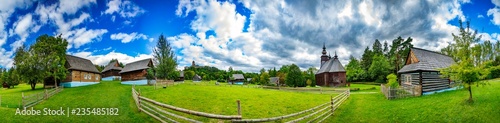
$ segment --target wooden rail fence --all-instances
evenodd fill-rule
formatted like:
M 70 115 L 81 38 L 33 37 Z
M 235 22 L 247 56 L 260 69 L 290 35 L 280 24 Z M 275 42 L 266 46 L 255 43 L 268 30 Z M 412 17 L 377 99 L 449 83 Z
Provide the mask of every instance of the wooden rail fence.
M 158 79 L 155 81 L 154 88 L 157 89 L 157 86 L 164 87 L 170 86 L 171 85 L 175 85 L 175 84 L 174 80 L 162 80 Z
M 139 110 L 160 121 L 161 122 L 172 122 L 176 123 L 180 122 L 169 117 L 172 117 L 183 120 L 183 122 L 189 122 L 202 123 L 199 121 L 175 114 L 158 107 L 166 108 L 175 111 L 187 114 L 199 116 L 214 119 L 224 120 L 228 120 L 232 122 L 246 122 L 244 123 L 253 122 L 268 122 L 272 121 L 291 120 L 286 123 L 293 123 L 301 121 L 310 118 L 313 116 L 318 115 L 306 122 L 323 122 L 327 118 L 332 115 L 337 108 L 351 95 L 349 90 L 344 91 L 340 94 L 334 97 L 332 97 L 330 102 L 322 104 L 312 108 L 295 113 L 290 114 L 281 116 L 267 118 L 253 119 L 242 119 L 240 102 L 241 101 L 237 100 L 237 115 L 225 115 L 213 114 L 185 109 L 162 103 L 156 101 L 145 97 L 140 95 L 140 89 L 138 92 L 135 88 L 135 86 L 132 86 L 132 96 Z M 306 115 L 295 119 L 292 118 L 300 115 Z
M 62 91 L 64 87 L 62 86 L 48 90 L 46 88 L 44 92 L 42 92 L 33 94 L 25 96 L 23 91 L 22 96 L 22 101 L 21 101 L 23 109 L 24 108 L 28 108 L 33 106 L 41 102 L 42 101 L 47 99 Z

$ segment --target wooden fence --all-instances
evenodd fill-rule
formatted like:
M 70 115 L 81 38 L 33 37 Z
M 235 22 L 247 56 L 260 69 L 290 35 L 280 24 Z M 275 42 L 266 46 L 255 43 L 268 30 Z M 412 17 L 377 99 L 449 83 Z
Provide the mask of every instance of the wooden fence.
M 422 87 L 419 85 L 415 85 L 409 86 L 410 85 L 401 86 L 397 87 L 399 88 L 393 88 L 385 86 L 387 85 L 381 84 L 381 90 L 383 94 L 384 94 L 386 98 L 390 100 L 393 99 L 404 98 L 408 97 L 421 96 L 421 91 Z
M 25 96 L 23 91 L 22 96 L 22 101 L 21 101 L 23 109 L 24 108 L 28 108 L 33 106 L 39 103 L 44 100 L 45 100 L 62 91 L 64 87 L 62 86 L 48 90 L 46 88 L 44 92 L 42 92 L 33 94 Z
M 195 111 L 177 107 L 170 105 L 158 102 L 140 95 L 140 92 L 136 91 L 135 86 L 132 86 L 132 95 L 135 102 L 139 110 L 160 121 L 161 122 L 171 122 L 178 123 L 178 121 L 169 117 L 173 117 L 177 119 L 184 120 L 181 122 L 190 122 L 200 123 L 202 122 L 182 116 L 172 113 L 158 107 L 166 108 L 175 111 L 187 114 L 199 116 L 213 119 L 224 120 L 228 120 L 232 122 L 266 122 L 275 121 L 290 120 L 286 123 L 293 123 L 301 121 L 306 119 L 311 118 L 308 122 L 323 122 L 327 118 L 332 115 L 337 108 L 350 96 L 350 92 L 351 91 L 347 90 L 336 96 L 331 98 L 331 101 L 312 108 L 295 113 L 290 114 L 286 115 L 268 118 L 252 119 L 242 119 L 240 102 L 241 101 L 237 100 L 237 115 L 224 115 L 212 114 L 203 112 Z M 305 115 L 298 118 L 292 118 L 300 115 Z M 313 119 L 312 116 L 316 116 Z
M 175 84 L 174 80 L 164 80 L 158 79 L 155 81 L 154 88 L 157 89 L 157 86 L 164 87 L 170 86 L 171 85 L 175 85 Z

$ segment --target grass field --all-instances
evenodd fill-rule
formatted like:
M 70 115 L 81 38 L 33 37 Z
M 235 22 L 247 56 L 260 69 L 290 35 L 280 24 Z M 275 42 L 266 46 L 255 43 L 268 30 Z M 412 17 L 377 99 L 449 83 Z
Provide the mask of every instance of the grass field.
M 180 85 L 170 86 L 165 89 L 162 88 L 154 90 L 154 87 L 150 86 L 142 86 L 136 87 L 141 90 L 141 95 L 163 103 L 183 108 L 210 113 L 228 115 L 237 115 L 237 108 L 236 99 L 241 101 L 242 114 L 243 118 L 264 118 L 284 115 L 297 112 L 314 107 L 318 105 L 326 103 L 330 101 L 330 94 L 314 94 L 302 92 L 289 92 L 257 88 L 250 88 L 243 86 L 233 85 L 232 87 L 228 86 L 202 85 L 199 83 L 195 85 L 185 83 Z M 195 119 L 207 122 L 212 122 L 205 118 L 198 118 Z
M 31 86 L 26 84 L 18 84 L 20 85 L 13 87 L 15 88 L 8 89 L 4 88 L 0 88 L 1 105 L 0 107 L 5 107 L 14 108 L 18 108 L 22 98 L 22 94 L 24 91 L 25 96 L 36 93 L 44 91 L 43 86 L 42 84 L 37 84 L 35 88 L 35 90 L 31 90 Z
M 488 86 L 473 87 L 473 97 L 475 101 L 473 104 L 468 104 L 463 102 L 468 98 L 468 90 L 460 90 L 440 93 L 419 97 L 391 100 L 387 100 L 377 87 L 376 93 L 370 94 L 357 94 L 353 92 L 350 98 L 335 112 L 334 116 L 328 119 L 332 122 L 500 122 L 500 80 L 492 80 Z
M 66 88 L 61 92 L 37 105 L 33 108 L 42 110 L 44 108 L 59 109 L 60 107 L 67 108 L 118 108 L 119 110 L 118 116 L 111 116 L 107 115 L 99 116 L 92 115 L 88 116 L 76 116 L 72 115 L 68 117 L 66 116 L 24 116 L 14 115 L 16 110 L 15 108 L 1 108 L 0 113 L 3 121 L 16 122 L 155 122 L 157 121 L 143 113 L 139 113 L 131 97 L 131 91 L 130 93 L 131 86 L 122 85 L 118 82 L 102 82 L 99 84 L 73 88 Z M 16 90 L 26 91 L 26 89 L 21 88 Z

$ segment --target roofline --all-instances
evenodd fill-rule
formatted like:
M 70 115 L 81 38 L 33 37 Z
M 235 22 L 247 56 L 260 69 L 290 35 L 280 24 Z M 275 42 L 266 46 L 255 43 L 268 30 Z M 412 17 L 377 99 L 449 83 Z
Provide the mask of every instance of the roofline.
M 93 73 L 97 73 L 101 74 L 101 72 L 95 72 L 84 70 L 76 69 L 72 68 L 67 70 L 75 70 L 87 72 Z
M 452 57 L 447 55 L 446 55 L 439 52 L 429 50 L 415 47 L 413 47 L 409 49 L 417 49 L 426 51 L 438 54 L 443 55 L 448 57 Z
M 138 62 L 147 60 L 151 60 L 152 63 L 152 58 L 147 58 L 145 59 L 139 60 L 134 62 L 128 63 L 124 66 L 126 66 L 130 64 Z

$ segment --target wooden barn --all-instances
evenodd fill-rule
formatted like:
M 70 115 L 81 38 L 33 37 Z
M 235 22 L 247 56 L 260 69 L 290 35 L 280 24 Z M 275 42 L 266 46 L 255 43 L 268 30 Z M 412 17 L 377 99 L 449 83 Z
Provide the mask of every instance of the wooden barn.
M 116 61 L 114 61 L 110 63 L 106 66 L 105 67 L 102 71 L 102 80 L 104 81 L 121 80 L 120 71 L 124 68 L 120 67 L 119 61 L 118 63 L 117 59 Z
M 73 87 L 89 85 L 94 84 L 98 84 L 101 79 L 101 74 L 90 60 L 70 55 L 66 55 L 66 61 L 65 68 L 68 70 L 68 74 L 67 74 L 65 79 L 61 81 L 62 82 L 57 84 L 65 87 Z M 50 77 L 46 79 L 45 78 L 44 87 L 53 87 L 54 85 L 54 81 L 52 77 Z
M 320 69 L 316 72 L 315 76 L 316 80 L 316 85 L 321 86 L 333 87 L 336 86 L 345 86 L 347 82 L 346 79 L 346 71 L 341 63 L 338 59 L 336 52 L 334 57 L 332 59 L 331 57 L 326 55 L 326 49 L 324 45 L 323 48 L 321 59 Z
M 180 82 L 184 81 L 184 71 L 179 71 L 179 77 L 175 79 L 176 82 Z
M 269 78 L 270 82 L 269 80 L 269 85 L 278 85 L 279 81 L 279 77 L 271 77 Z
M 200 82 L 202 80 L 201 76 L 200 76 L 197 74 L 196 73 L 193 77 L 192 81 L 195 82 Z
M 143 85 L 147 84 L 147 78 L 146 80 L 147 70 L 154 67 L 151 59 L 145 59 L 143 60 L 142 60 L 130 63 L 125 65 L 125 66 L 120 73 L 122 81 L 122 84 L 130 84 Z
M 419 85 L 423 88 L 421 89 L 422 93 L 423 93 L 441 90 L 450 88 L 451 80 L 448 78 L 441 78 L 441 75 L 438 69 L 448 67 L 452 65 L 455 61 L 449 56 L 436 52 L 418 48 L 412 48 L 408 54 L 405 65 L 402 69 L 398 71 L 399 77 L 399 81 L 400 85 L 404 86 Z
M 230 79 L 231 84 L 235 84 L 242 85 L 244 84 L 245 79 L 243 75 L 244 74 L 232 74 L 232 76 L 231 81 Z

